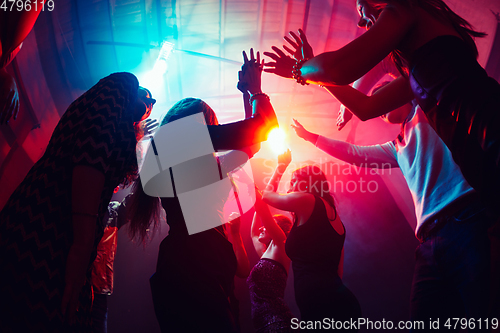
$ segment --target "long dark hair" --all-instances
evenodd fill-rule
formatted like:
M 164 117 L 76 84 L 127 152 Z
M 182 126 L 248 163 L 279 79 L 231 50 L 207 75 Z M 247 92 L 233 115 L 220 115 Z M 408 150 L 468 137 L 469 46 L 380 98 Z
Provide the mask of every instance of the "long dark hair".
M 476 31 L 470 23 L 466 20 L 451 10 L 447 4 L 442 0 L 364 0 L 369 5 L 378 10 L 382 10 L 387 5 L 395 2 L 411 7 L 420 7 L 433 16 L 443 21 L 450 23 L 462 38 L 462 39 L 468 43 L 475 56 L 478 57 L 478 50 L 473 38 L 486 37 L 486 33 Z M 394 50 L 391 54 L 391 58 L 401 74 L 406 77 L 408 77 L 408 63 L 399 50 Z
M 127 216 L 130 217 L 129 236 L 141 243 L 144 244 L 153 237 L 160 224 L 161 218 L 161 203 L 160 198 L 149 196 L 144 192 L 140 177 L 139 176 L 132 186 L 131 193 L 133 193 L 127 206 Z
M 296 170 L 291 174 L 300 182 L 305 181 L 308 186 L 306 186 L 306 191 L 314 195 L 323 199 L 333 208 L 335 212 L 335 216 L 333 220 L 335 220 L 337 216 L 336 208 L 333 196 L 330 192 L 330 184 L 326 177 L 324 173 L 318 166 L 314 165 L 307 165 Z

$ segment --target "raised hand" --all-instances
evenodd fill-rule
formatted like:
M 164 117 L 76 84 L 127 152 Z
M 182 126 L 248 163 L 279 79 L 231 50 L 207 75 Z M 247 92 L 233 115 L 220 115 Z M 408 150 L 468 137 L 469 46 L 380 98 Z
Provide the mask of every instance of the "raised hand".
M 255 58 L 253 48 L 250 48 L 250 60 L 244 50 L 243 52 L 244 64 L 239 74 L 239 81 L 238 85 L 242 85 L 242 89 L 246 89 L 248 91 L 252 94 L 259 92 L 261 92 L 261 76 L 264 64 L 264 60 L 261 61 L 259 52 L 257 52 Z
M 341 106 L 338 113 L 337 122 L 337 127 L 339 131 L 344 128 L 345 125 L 352 119 L 353 115 L 351 111 L 344 107 L 346 106 L 342 105 Z
M 229 217 L 229 221 L 227 223 L 228 226 L 230 231 L 233 235 L 236 235 L 240 233 L 240 227 L 241 221 L 240 214 L 236 212 L 232 212 Z
M 238 73 L 238 78 L 237 89 L 243 93 L 243 94 L 248 93 L 248 84 L 245 80 L 244 82 L 244 74 L 246 70 L 246 66 L 244 65 L 242 65 L 241 69 Z
M 294 66 L 297 62 L 291 57 L 286 55 L 283 51 L 276 47 L 272 46 L 274 53 L 270 52 L 264 52 L 264 54 L 274 60 L 274 62 L 266 62 L 264 66 L 268 67 L 264 69 L 265 72 L 272 73 L 285 78 L 293 78 L 292 71 Z
M 305 34 L 302 29 L 298 29 L 298 37 L 294 32 L 290 31 L 289 33 L 293 40 L 288 37 L 289 36 L 284 36 L 284 38 L 295 50 L 291 49 L 285 45 L 282 47 L 296 60 L 309 59 L 314 57 L 314 54 L 312 48 L 309 43 Z
M 16 119 L 19 111 L 19 97 L 18 92 L 17 85 L 13 77 L 3 69 L 0 69 L 0 124 L 6 124 L 13 117 L 14 121 Z
M 141 126 L 143 126 L 144 136 L 150 135 L 154 134 L 154 133 L 159 126 L 158 120 L 157 119 L 153 119 L 149 118 L 142 122 Z
M 314 134 L 313 134 L 305 129 L 303 125 L 299 123 L 296 119 L 292 119 L 294 123 L 290 125 L 294 130 L 297 135 L 298 136 L 303 139 L 307 141 L 311 141 Z
M 292 158 L 290 149 L 286 149 L 288 150 L 282 154 L 281 153 L 278 157 L 278 169 L 283 173 L 291 162 Z

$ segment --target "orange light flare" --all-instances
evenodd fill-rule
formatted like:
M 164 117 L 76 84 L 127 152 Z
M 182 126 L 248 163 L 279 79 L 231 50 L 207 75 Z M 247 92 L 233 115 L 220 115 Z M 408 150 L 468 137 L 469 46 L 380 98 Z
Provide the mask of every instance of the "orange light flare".
M 285 144 L 286 140 L 286 133 L 280 128 L 276 127 L 272 129 L 268 135 L 267 142 L 268 145 L 274 153 L 278 155 L 283 154 L 286 150 L 287 148 Z

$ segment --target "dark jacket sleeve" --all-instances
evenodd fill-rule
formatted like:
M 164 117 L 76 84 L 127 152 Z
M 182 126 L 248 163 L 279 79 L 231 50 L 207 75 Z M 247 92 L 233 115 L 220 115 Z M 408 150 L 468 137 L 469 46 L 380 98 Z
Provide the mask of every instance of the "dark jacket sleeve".
M 220 125 L 208 125 L 208 130 L 215 150 L 226 150 L 241 149 L 266 140 L 267 127 L 264 118 L 260 115 L 255 115 L 254 117 L 231 123 Z

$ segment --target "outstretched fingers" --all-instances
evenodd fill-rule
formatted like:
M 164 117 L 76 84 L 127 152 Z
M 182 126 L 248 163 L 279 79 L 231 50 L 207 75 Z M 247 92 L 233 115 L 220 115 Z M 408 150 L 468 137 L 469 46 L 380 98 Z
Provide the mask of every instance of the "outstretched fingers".
M 290 40 L 289 42 L 289 37 L 287 41 L 293 45 L 293 44 L 297 45 L 294 47 L 297 48 L 301 45 L 303 44 L 302 41 L 303 40 L 292 31 L 289 32 L 289 33 L 295 41 L 296 42 L 292 44 Z M 285 38 L 286 40 L 286 35 Z
M 298 43 L 297 43 L 291 39 L 287 36 L 284 36 L 285 41 L 289 43 L 293 48 L 298 49 L 300 44 Z M 290 33 L 292 33 L 291 31 Z
M 267 52 L 262 53 L 266 56 L 271 58 L 272 59 L 276 61 L 280 59 L 279 58 L 275 53 Z M 270 63 L 268 62 L 267 64 L 269 65 Z
M 303 30 L 299 28 L 298 30 L 300 39 L 302 42 L 302 43 L 306 44 L 307 43 L 308 45 L 308 41 L 306 36 Z
M 286 51 L 293 57 L 294 56 L 296 51 L 295 51 L 291 49 L 285 45 L 283 45 L 283 47 L 285 50 Z
M 280 57 L 286 57 L 286 54 L 281 50 L 277 47 L 276 46 L 272 46 L 272 50 Z

